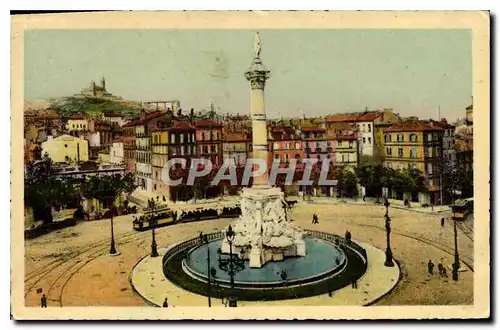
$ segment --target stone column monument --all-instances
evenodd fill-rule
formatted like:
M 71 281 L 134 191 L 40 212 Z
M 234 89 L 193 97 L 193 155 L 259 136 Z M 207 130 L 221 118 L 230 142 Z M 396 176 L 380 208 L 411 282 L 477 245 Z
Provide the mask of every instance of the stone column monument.
M 267 261 L 280 261 L 287 257 L 306 256 L 305 243 L 303 239 L 303 232 L 298 228 L 293 227 L 287 218 L 283 207 L 284 201 L 284 196 L 280 189 L 271 187 L 268 182 L 268 176 L 267 171 L 262 175 L 255 177 L 251 188 L 244 188 L 240 197 L 241 217 L 232 225 L 235 232 L 233 253 L 244 259 L 248 259 L 251 268 L 261 268 Z M 266 117 L 264 99 L 264 92 L 266 80 L 270 78 L 270 71 L 265 68 L 260 58 L 261 48 L 261 41 L 258 31 L 255 35 L 254 48 L 254 55 L 252 64 L 245 75 L 251 86 L 251 105 L 253 158 L 264 159 L 267 165 L 268 157 L 268 147 Z M 221 249 L 223 253 L 229 253 L 229 244 L 224 238 Z

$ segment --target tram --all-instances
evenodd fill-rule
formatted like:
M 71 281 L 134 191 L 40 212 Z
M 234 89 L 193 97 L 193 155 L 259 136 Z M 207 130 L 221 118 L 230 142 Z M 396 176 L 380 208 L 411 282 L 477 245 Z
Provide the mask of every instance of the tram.
M 149 208 L 145 208 L 143 214 L 140 215 L 133 220 L 133 228 L 136 230 L 141 231 L 150 229 L 154 223 L 155 228 L 175 223 L 176 221 L 176 215 L 166 206 L 161 207 Z
M 465 220 L 469 214 L 473 213 L 474 205 L 473 198 L 466 198 L 468 199 L 464 199 L 456 201 L 454 205 L 452 207 L 452 216 L 454 220 Z

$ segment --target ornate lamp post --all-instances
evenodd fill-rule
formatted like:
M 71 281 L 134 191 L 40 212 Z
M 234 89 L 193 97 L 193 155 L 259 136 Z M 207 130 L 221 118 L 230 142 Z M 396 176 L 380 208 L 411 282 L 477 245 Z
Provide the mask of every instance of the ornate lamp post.
M 229 258 L 222 258 L 220 249 L 219 252 L 219 257 L 218 262 L 219 268 L 227 273 L 230 277 L 230 286 L 231 290 L 234 290 L 234 276 L 239 272 L 245 268 L 244 261 L 237 256 L 235 257 L 233 256 L 232 247 L 235 235 L 231 225 L 230 224 L 226 233 L 226 238 L 228 242 L 229 246 Z M 229 307 L 236 307 L 236 301 L 232 296 L 229 300 L 232 302 Z
M 386 239 L 387 243 L 386 254 L 386 260 L 384 264 L 385 266 L 389 267 L 393 267 L 394 265 L 392 252 L 390 244 L 390 237 L 391 227 L 390 222 L 391 222 L 390 218 L 388 214 L 388 208 L 390 204 L 387 198 L 385 198 L 384 205 L 386 208 L 386 212 L 385 216 L 386 222 L 385 221 L 386 233 Z
M 459 257 L 458 248 L 457 235 L 457 231 L 456 220 L 455 219 L 453 220 L 454 226 L 454 241 L 455 249 L 454 258 L 454 262 L 452 266 L 452 278 L 454 281 L 458 281 L 458 270 L 460 267 Z
M 207 288 L 208 303 L 208 307 L 211 307 L 211 274 L 216 272 L 215 271 L 215 270 L 212 266 L 211 268 L 210 259 L 210 253 L 208 237 L 206 234 L 200 233 L 200 240 L 201 244 L 207 244 L 207 271 L 208 275 Z
M 390 205 L 389 201 L 388 200 L 386 196 L 384 199 L 384 205 L 386 209 L 385 217 L 388 217 L 388 209 Z
M 151 257 L 158 257 L 159 255 L 157 249 L 157 245 L 155 237 L 156 218 L 155 220 L 154 218 L 154 211 L 155 203 L 153 200 L 151 203 L 152 207 L 152 211 L 150 220 L 150 224 L 152 228 L 152 236 L 151 253 Z
M 114 233 L 114 224 L 113 217 L 114 207 L 111 207 L 111 216 L 110 220 L 111 228 L 111 236 L 110 251 L 110 255 L 116 255 L 117 253 L 115 246 Z

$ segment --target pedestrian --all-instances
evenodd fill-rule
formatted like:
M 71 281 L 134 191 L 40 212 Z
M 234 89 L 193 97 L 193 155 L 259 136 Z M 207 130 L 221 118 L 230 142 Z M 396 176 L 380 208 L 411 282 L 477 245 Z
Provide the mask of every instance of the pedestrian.
M 444 268 L 442 263 L 440 263 L 442 262 L 438 263 L 438 269 L 440 277 L 442 274 L 443 276 L 443 268 Z
M 167 298 L 165 298 L 163 303 L 163 307 L 166 308 L 168 308 L 168 302 Z
M 45 294 L 43 294 L 41 298 L 41 308 L 47 308 L 47 299 Z
M 354 277 L 351 282 L 352 286 L 353 289 L 357 289 L 357 281 Z
M 433 275 L 433 271 L 434 265 L 431 260 L 429 260 L 428 265 L 428 271 L 430 275 Z
M 442 275 L 442 276 L 447 278 L 448 277 L 446 268 L 444 267 L 443 266 Z
M 445 219 L 443 216 L 441 219 L 441 226 L 444 227 Z

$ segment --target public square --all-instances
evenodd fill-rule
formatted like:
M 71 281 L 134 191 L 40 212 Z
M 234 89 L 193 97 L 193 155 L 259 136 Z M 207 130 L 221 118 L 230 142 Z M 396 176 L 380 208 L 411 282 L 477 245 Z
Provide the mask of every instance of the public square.
M 25 302 L 27 306 L 40 306 L 40 296 L 37 290 L 41 288 L 47 297 L 48 307 L 73 306 L 153 306 L 136 293 L 131 284 L 131 272 L 135 265 L 151 252 L 151 231 L 137 232 L 132 229 L 132 215 L 114 218 L 114 230 L 117 250 L 120 254 L 116 256 L 108 256 L 110 240 L 110 220 L 104 220 L 79 222 L 76 226 L 65 228 L 25 242 Z M 376 301 L 374 305 L 465 305 L 473 303 L 473 236 L 470 224 L 460 224 L 458 232 L 458 243 L 461 265 L 458 282 L 451 279 L 451 266 L 453 262 L 454 246 L 453 224 L 449 212 L 431 213 L 427 211 L 397 208 L 391 206 L 388 211 L 392 221 L 391 243 L 394 259 L 399 262 L 402 277 L 393 290 Z M 384 222 L 385 209 L 382 205 L 341 203 L 337 204 L 309 203 L 301 201 L 288 214 L 299 227 L 343 235 L 347 229 L 352 233 L 353 240 L 371 245 L 385 252 L 386 236 Z M 201 232 L 224 230 L 234 219 L 216 219 L 196 222 L 181 223 L 157 229 L 156 238 L 160 252 L 170 245 L 180 241 L 195 237 Z M 177 294 L 172 293 L 168 296 L 169 307 L 184 306 L 205 306 L 206 298 L 179 290 Z M 338 305 L 339 301 L 326 294 L 296 301 L 290 300 L 287 304 L 314 305 Z M 448 270 L 448 278 L 440 277 L 435 266 L 433 277 L 428 275 L 427 264 L 430 258 L 436 266 L 440 261 Z M 357 290 L 367 294 L 377 289 L 377 279 L 371 282 L 361 280 Z M 320 224 L 312 224 L 312 213 L 318 214 Z M 221 306 L 221 301 L 214 299 L 213 306 Z M 279 300 L 262 304 L 284 304 Z M 440 222 L 441 217 L 447 217 L 443 227 Z M 186 295 L 192 295 L 194 299 L 186 299 Z M 245 307 L 245 301 L 238 304 Z

